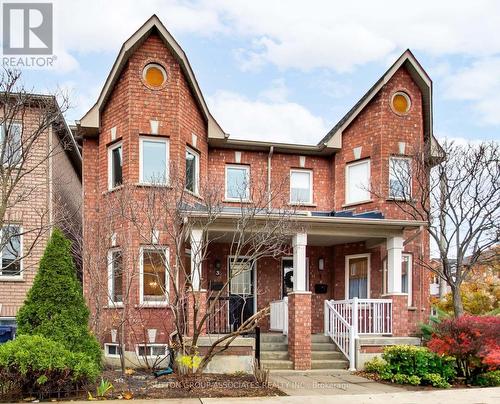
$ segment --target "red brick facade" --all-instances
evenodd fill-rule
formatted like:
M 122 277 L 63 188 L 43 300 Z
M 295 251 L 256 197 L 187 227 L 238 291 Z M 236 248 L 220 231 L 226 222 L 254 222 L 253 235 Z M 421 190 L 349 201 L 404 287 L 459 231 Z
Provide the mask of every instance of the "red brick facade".
M 85 239 L 89 248 L 96 223 L 109 223 L 104 207 L 112 197 L 123 191 L 119 188 L 108 192 L 108 147 L 120 140 L 123 146 L 123 182 L 147 193 L 147 187 L 139 186 L 139 140 L 141 136 L 154 136 L 169 139 L 170 172 L 182 179 L 184 175 L 186 146 L 194 149 L 200 154 L 200 185 L 211 184 L 222 191 L 225 187 L 225 167 L 229 162 L 250 166 L 252 194 L 261 191 L 267 184 L 269 151 L 210 145 L 207 119 L 178 58 L 159 35 L 153 31 L 132 53 L 117 77 L 110 95 L 101 107 L 98 135 L 86 136 L 83 144 L 84 208 Z M 405 68 L 401 67 L 343 132 L 341 149 L 330 153 L 275 152 L 271 158 L 271 185 L 285 190 L 285 198 L 273 204 L 275 208 L 288 204 L 290 170 L 294 168 L 310 169 L 313 173 L 313 203 L 299 208 L 310 211 L 341 211 L 345 209 L 345 165 L 355 160 L 353 149 L 361 146 L 361 159 L 371 158 L 371 185 L 388 195 L 389 157 L 401 154 L 400 143 L 405 142 L 407 151 L 420 147 L 424 140 L 423 108 L 421 91 Z M 345 255 L 370 254 L 370 298 L 383 297 L 383 260 L 387 254 L 384 244 L 367 245 L 368 240 L 354 241 L 347 239 L 327 245 L 318 242 L 307 245 L 309 293 L 290 295 L 289 351 L 297 370 L 310 368 L 310 333 L 323 333 L 323 317 L 324 299 L 345 299 Z M 157 342 L 166 342 L 173 329 L 172 314 L 167 307 L 139 308 L 139 279 L 131 282 L 130 304 L 125 308 L 109 308 L 102 292 L 92 288 L 88 267 L 84 279 L 85 291 L 93 312 L 100 314 L 99 333 L 103 341 L 110 342 L 110 331 L 118 327 L 121 310 L 128 310 L 127 318 L 135 319 L 126 334 L 127 349 L 133 350 L 135 344 L 144 343 L 147 329 L 157 329 Z M 395 335 L 409 335 L 428 314 L 428 276 L 414 258 L 412 269 L 412 300 L 409 308 L 407 296 L 393 296 L 395 309 L 394 322 Z M 282 297 L 282 260 L 267 258 L 256 262 L 256 307 L 261 308 Z M 203 264 L 202 287 L 209 290 L 210 284 L 227 278 L 228 244 L 212 244 L 208 260 Z M 116 223 L 107 231 L 108 248 L 112 248 L 110 234 L 116 233 L 119 248 L 127 249 L 135 260 L 142 242 L 133 228 Z M 373 197 L 371 202 L 349 206 L 355 214 L 375 210 L 381 212 L 385 219 L 407 219 L 391 200 Z M 142 69 L 149 62 L 161 63 L 167 73 L 167 85 L 157 91 L 149 88 L 142 82 Z M 429 257 L 428 238 L 425 233 L 412 230 L 405 233 L 405 237 L 413 236 L 413 241 L 404 246 L 404 252 L 425 259 Z M 394 113 L 389 104 L 395 91 L 405 91 L 411 99 L 411 110 L 404 116 Z M 172 247 L 166 231 L 160 233 L 161 244 Z M 315 293 L 316 284 L 327 284 L 326 294 Z M 151 132 L 151 120 L 159 122 L 158 135 Z M 261 324 L 264 332 L 270 327 L 268 318 Z M 134 266 L 133 259 L 129 259 L 126 273 Z M 215 261 L 221 263 L 220 274 L 215 271 Z M 319 271 L 319 258 L 324 259 L 324 269 Z M 116 140 L 110 137 L 116 127 Z M 104 262 L 100 269 L 105 273 L 107 268 Z M 140 190 L 133 197 L 141 198 Z M 170 248 L 171 263 L 174 251 Z

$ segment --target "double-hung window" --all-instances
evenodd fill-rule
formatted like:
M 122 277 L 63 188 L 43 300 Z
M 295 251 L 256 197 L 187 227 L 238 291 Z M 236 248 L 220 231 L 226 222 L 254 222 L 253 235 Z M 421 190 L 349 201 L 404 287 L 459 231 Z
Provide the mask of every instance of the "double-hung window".
M 366 159 L 361 161 L 351 163 L 346 165 L 346 204 L 366 202 L 370 200 L 370 160 Z
M 187 147 L 186 152 L 186 176 L 185 189 L 195 194 L 199 194 L 199 174 L 200 166 L 199 159 L 199 154 L 193 150 Z
M 113 249 L 108 252 L 108 300 L 110 305 L 119 305 L 123 304 L 123 256 L 121 251 L 117 249 Z
M 21 277 L 22 273 L 21 257 L 22 255 L 22 244 L 21 227 L 14 225 L 5 225 L 1 231 L 1 241 L 0 248 L 1 246 L 0 257 L 0 279 L 11 277 Z
M 293 204 L 313 204 L 313 176 L 311 170 L 302 170 L 294 169 L 290 171 L 290 202 Z
M 250 167 L 243 165 L 226 165 L 226 188 L 225 197 L 227 200 L 238 201 L 248 201 L 250 198 Z
M 108 147 L 108 189 L 112 189 L 117 187 L 121 185 L 123 181 L 123 173 L 122 175 L 123 167 L 122 144 L 121 142 Z
M 13 122 L 8 125 L 4 123 L 0 128 L 0 150 L 3 165 L 14 167 L 18 165 L 21 161 L 22 155 L 22 143 L 21 139 L 22 135 L 22 124 Z
M 140 137 L 140 152 L 139 156 L 140 164 L 140 183 L 151 185 L 168 185 L 169 177 L 169 144 L 168 139 L 162 138 Z
M 389 197 L 391 198 L 407 200 L 411 198 L 411 176 L 410 159 L 402 157 L 391 157 L 389 160 Z
M 162 305 L 167 303 L 168 299 L 168 275 L 167 273 L 169 253 L 167 247 L 154 246 L 149 247 L 142 247 L 140 255 L 140 282 L 141 286 L 140 295 L 140 303 L 147 305 Z

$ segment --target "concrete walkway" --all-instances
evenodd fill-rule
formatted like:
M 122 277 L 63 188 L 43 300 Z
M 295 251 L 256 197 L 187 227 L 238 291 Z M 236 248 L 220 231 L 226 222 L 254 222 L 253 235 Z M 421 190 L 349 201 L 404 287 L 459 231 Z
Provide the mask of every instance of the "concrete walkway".
M 270 382 L 288 395 L 291 396 L 326 396 L 348 394 L 394 393 L 408 391 L 403 387 L 390 385 L 376 382 L 372 380 L 355 375 L 346 370 L 328 370 L 294 371 L 275 370 L 270 372 Z
M 259 404 L 273 403 L 284 404 L 331 404 L 332 402 L 350 404 L 431 404 L 442 403 L 465 404 L 495 404 L 500 403 L 500 387 L 495 388 L 469 389 L 456 389 L 425 391 L 409 391 L 389 393 L 365 394 L 344 394 L 317 396 L 319 395 L 276 397 L 244 398 L 215 398 L 148 400 L 135 400 L 129 402 L 132 404 L 228 404 L 232 403 L 245 404 L 250 404 L 254 403 Z M 88 404 L 88 401 L 74 402 L 72 404 Z

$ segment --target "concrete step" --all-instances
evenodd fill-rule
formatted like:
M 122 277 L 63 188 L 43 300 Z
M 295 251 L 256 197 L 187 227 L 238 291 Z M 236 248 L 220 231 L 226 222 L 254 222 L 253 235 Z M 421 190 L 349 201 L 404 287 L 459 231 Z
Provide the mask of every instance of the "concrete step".
M 343 354 L 341 352 L 337 351 L 312 351 L 311 354 L 312 360 L 344 360 L 345 358 Z
M 322 334 L 313 334 L 312 333 L 311 338 L 312 343 L 318 342 L 319 343 L 325 343 L 332 342 L 331 338 Z
M 262 351 L 260 355 L 262 361 L 263 360 L 287 360 L 289 359 L 288 352 L 286 351 Z
M 311 350 L 314 351 L 337 351 L 337 348 L 335 344 L 334 343 L 324 342 L 314 342 L 310 345 L 312 346 Z
M 275 333 L 277 334 L 271 333 L 264 333 L 260 335 L 260 339 L 261 343 L 273 342 L 276 343 L 286 343 L 287 341 L 287 336 L 280 333 Z
M 288 351 L 288 345 L 285 343 L 266 342 L 264 343 L 261 342 L 261 352 L 266 351 Z
M 311 364 L 311 368 L 314 369 L 347 369 L 348 367 L 348 362 L 345 360 L 312 360 Z
M 270 369 L 293 369 L 293 365 L 292 361 L 288 360 L 261 360 L 261 364 L 263 368 Z

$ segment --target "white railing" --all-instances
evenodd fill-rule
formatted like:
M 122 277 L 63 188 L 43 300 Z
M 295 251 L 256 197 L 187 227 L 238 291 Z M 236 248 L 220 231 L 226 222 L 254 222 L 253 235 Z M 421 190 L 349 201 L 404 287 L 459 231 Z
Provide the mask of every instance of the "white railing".
M 355 354 L 354 349 L 355 338 L 361 335 L 388 335 L 392 334 L 392 299 L 363 299 L 353 298 L 353 299 L 337 301 L 325 301 L 324 323 L 325 334 L 330 336 L 344 354 L 350 360 L 350 368 L 354 369 Z
M 287 336 L 288 332 L 288 298 L 286 297 L 282 300 L 272 301 L 270 304 L 270 330 L 275 331 L 280 331 Z

